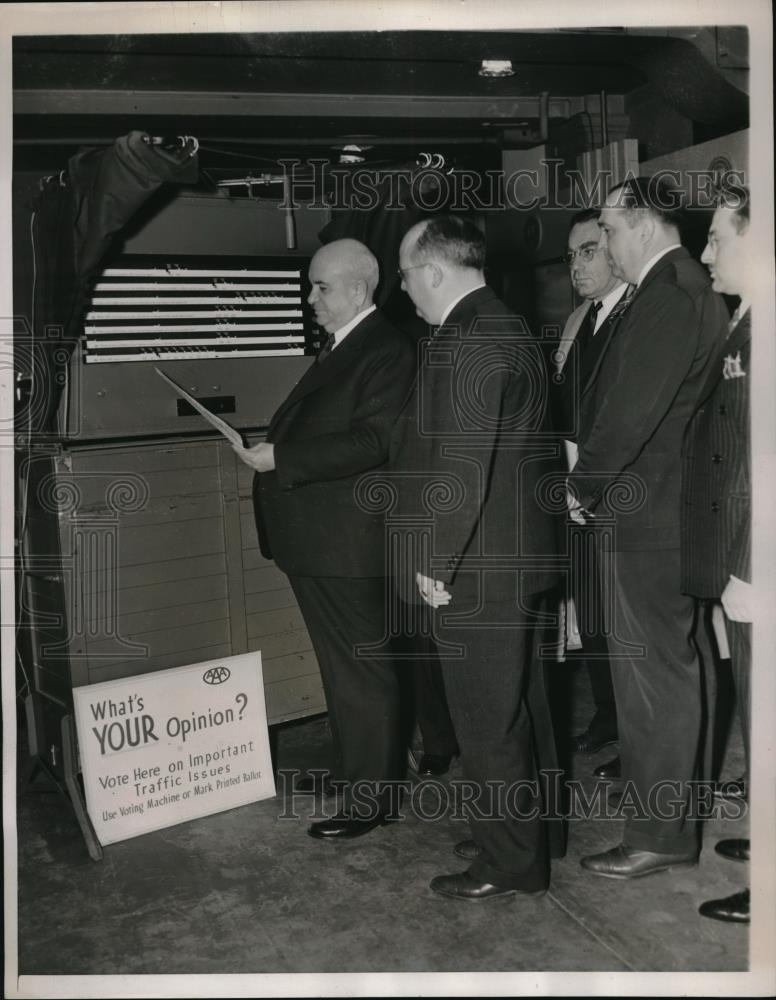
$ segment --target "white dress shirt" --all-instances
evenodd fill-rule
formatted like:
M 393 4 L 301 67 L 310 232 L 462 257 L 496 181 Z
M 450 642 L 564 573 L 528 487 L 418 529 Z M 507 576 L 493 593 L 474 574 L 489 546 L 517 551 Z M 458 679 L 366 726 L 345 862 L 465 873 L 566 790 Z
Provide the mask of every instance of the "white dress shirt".
M 624 293 L 627 283 L 621 282 L 601 299 L 592 301 L 600 301 L 601 305 L 597 315 L 593 335 L 600 329 L 607 317 Z

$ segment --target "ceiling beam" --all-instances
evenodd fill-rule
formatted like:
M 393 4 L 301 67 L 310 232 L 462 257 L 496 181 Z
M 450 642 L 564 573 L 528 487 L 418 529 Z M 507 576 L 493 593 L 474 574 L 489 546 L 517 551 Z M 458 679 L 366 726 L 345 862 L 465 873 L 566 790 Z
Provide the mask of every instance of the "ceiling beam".
M 57 115 L 136 114 L 194 116 L 317 117 L 430 118 L 534 120 L 540 118 L 542 99 L 541 95 L 494 97 L 432 95 L 369 95 L 302 93 L 265 93 L 123 90 L 25 89 L 13 91 L 13 109 L 15 114 L 34 115 Z M 584 97 L 549 97 L 547 110 L 549 118 L 567 118 L 584 107 Z

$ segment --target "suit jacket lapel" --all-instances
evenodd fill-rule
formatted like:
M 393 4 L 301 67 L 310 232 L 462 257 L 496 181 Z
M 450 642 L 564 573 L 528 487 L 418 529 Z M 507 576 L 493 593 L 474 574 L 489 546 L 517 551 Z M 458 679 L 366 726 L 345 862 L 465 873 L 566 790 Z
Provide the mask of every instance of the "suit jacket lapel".
M 733 354 L 740 350 L 751 337 L 751 309 L 749 309 L 734 328 L 725 341 L 724 349 L 724 355 Z
M 590 373 L 588 378 L 580 390 L 580 396 L 582 396 L 594 385 L 604 359 L 607 353 L 609 344 L 623 317 L 611 319 L 608 315 L 595 335 L 596 339 L 600 337 L 603 338 L 603 345 L 600 350 L 594 366 Z M 625 297 L 627 293 L 627 285 L 620 299 L 615 304 L 615 308 Z
M 742 318 L 731 333 L 718 345 L 716 363 L 710 368 L 708 377 L 698 398 L 699 405 L 706 402 L 711 393 L 715 390 L 722 377 L 725 356 L 734 355 L 751 339 L 751 308 Z
M 336 379 L 341 372 L 348 367 L 363 348 L 368 332 L 382 320 L 381 314 L 377 311 L 370 314 L 350 332 L 342 343 L 337 346 L 323 363 L 319 364 L 314 361 L 275 413 L 270 426 L 270 432 L 288 410 L 302 399 L 322 386 Z
M 641 293 L 656 277 L 662 270 L 678 260 L 689 258 L 691 254 L 682 246 L 678 246 L 667 253 L 656 262 L 632 294 L 632 300 L 627 311 L 633 310 L 633 303 Z M 594 384 L 608 349 L 608 343 L 622 323 L 628 321 L 627 312 L 611 322 L 607 320 L 595 336 L 606 336 L 606 345 L 600 353 L 595 366 L 591 372 L 586 384 L 582 389 L 581 395 L 585 394 Z M 615 307 L 626 297 L 627 287 Z
M 585 301 L 572 312 L 567 321 L 562 335 L 558 345 L 558 352 L 561 357 L 559 362 L 558 371 L 562 371 L 568 358 L 582 323 L 589 310 L 590 306 L 589 302 Z

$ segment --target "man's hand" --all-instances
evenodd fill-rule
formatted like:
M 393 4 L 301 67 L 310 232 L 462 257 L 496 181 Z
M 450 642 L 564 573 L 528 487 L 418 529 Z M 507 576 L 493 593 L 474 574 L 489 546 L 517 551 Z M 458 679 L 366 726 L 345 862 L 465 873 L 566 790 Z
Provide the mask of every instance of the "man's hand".
M 452 599 L 452 594 L 446 589 L 443 581 L 435 580 L 424 575 L 418 572 L 416 575 L 416 582 L 421 596 L 428 605 L 434 608 L 448 605 Z
M 566 500 L 567 498 L 567 507 L 569 511 L 569 515 L 574 522 L 581 525 L 586 524 L 586 513 L 572 492 L 567 489 Z
M 256 471 L 260 473 L 271 471 L 275 469 L 274 453 L 274 445 L 270 443 L 262 442 L 251 448 L 244 448 L 233 445 L 233 450 L 242 461 Z
M 728 619 L 735 622 L 752 622 L 754 609 L 754 597 L 752 585 L 741 580 L 731 574 L 721 597 L 721 603 Z

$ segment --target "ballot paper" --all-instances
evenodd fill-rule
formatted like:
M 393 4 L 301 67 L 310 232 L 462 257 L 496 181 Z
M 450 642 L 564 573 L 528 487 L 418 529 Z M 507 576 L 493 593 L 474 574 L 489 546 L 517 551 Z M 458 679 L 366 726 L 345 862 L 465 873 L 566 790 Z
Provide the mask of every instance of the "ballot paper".
M 241 434 L 225 421 L 210 411 L 166 374 L 159 369 L 155 367 L 155 371 L 167 382 L 173 387 L 176 392 L 184 398 L 217 430 L 226 437 L 234 447 L 244 449 L 245 445 Z

